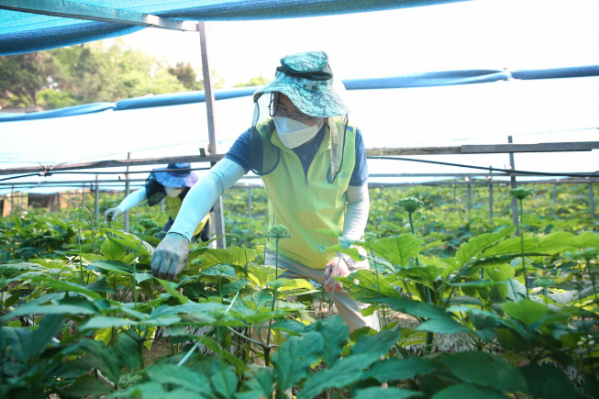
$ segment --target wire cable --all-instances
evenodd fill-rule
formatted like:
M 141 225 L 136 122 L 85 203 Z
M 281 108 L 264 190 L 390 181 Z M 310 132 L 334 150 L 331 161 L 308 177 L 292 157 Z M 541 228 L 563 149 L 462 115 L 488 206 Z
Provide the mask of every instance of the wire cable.
M 437 161 L 414 159 L 400 157 L 370 156 L 369 159 L 391 160 L 413 162 L 425 163 L 466 168 L 489 171 L 491 173 L 494 171 L 532 175 L 540 176 L 563 177 L 598 177 L 599 173 L 555 173 L 547 172 L 525 171 L 513 169 L 505 169 L 489 167 L 484 167 L 469 165 Z

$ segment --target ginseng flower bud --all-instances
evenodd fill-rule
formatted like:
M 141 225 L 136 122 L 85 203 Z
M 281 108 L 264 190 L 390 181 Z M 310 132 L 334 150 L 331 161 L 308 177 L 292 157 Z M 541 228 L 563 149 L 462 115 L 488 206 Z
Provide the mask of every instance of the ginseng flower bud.
M 157 229 L 158 228 L 158 224 L 153 220 L 149 219 L 142 219 L 139 221 L 139 225 L 145 230 Z
M 274 225 L 268 229 L 265 235 L 266 238 L 277 239 L 281 239 L 292 238 L 292 236 L 288 228 L 282 225 Z
M 533 191 L 529 189 L 523 188 L 516 188 L 518 189 L 514 189 L 510 190 L 510 195 L 514 197 L 519 200 L 522 200 L 529 196 L 533 196 Z
M 424 206 L 424 203 L 420 200 L 416 198 L 412 197 L 408 197 L 395 201 L 394 203 L 396 208 L 404 210 L 410 213 L 412 213 L 416 211 Z

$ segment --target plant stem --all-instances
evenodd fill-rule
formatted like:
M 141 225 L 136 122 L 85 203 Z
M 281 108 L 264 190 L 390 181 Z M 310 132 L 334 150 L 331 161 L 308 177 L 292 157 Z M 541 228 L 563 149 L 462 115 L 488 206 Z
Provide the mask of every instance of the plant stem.
M 82 229 L 78 228 L 78 238 L 79 256 L 80 270 L 80 274 L 81 284 L 83 284 L 83 272 L 82 257 L 81 252 L 82 254 L 81 245 L 81 230 Z
M 371 256 L 373 259 L 375 265 L 375 269 L 377 285 L 377 290 L 379 294 L 380 298 L 382 295 L 380 289 L 379 277 L 378 266 L 374 253 L 371 246 L 370 242 L 368 242 L 369 247 Z M 381 319 L 380 313 L 380 309 L 378 312 L 379 324 Z M 385 313 L 383 310 L 383 314 Z
M 133 283 L 133 287 L 134 304 L 134 308 L 137 308 L 137 299 L 136 282 L 135 278 L 136 272 L 137 256 L 142 245 L 144 241 L 147 229 L 144 229 L 140 242 L 135 252 L 133 260 L 133 277 L 132 275 Z
M 432 344 L 433 338 L 433 333 L 427 331 L 426 345 L 425 349 L 425 353 L 430 353 L 430 348 Z M 411 228 L 412 233 L 416 238 L 415 231 L 413 221 L 412 212 L 408 212 L 409 216 L 409 220 Z M 429 304 L 432 304 L 432 295 L 429 287 L 425 285 L 425 290 L 427 294 Z M 416 265 L 419 266 L 419 263 L 418 256 L 416 256 Z
M 275 280 L 278 280 L 278 263 L 279 245 L 279 238 L 276 238 L 276 256 L 275 273 Z
M 84 210 L 88 213 L 90 220 L 92 228 L 92 235 L 93 249 L 92 253 L 95 253 L 96 245 L 95 247 L 96 242 L 95 235 L 95 227 L 94 223 L 93 218 L 90 211 L 85 207 L 84 206 Z
M 270 320 L 269 321 L 269 325 L 267 338 L 266 343 L 267 346 L 270 346 L 271 328 L 272 323 L 272 319 Z M 277 289 L 274 289 L 273 292 L 273 302 L 271 310 L 273 313 L 275 309 L 276 297 Z M 265 353 L 265 364 L 266 362 L 266 351 Z
M 519 200 L 520 210 L 520 216 L 519 220 L 520 224 L 519 229 L 520 229 L 521 247 L 521 258 L 524 276 L 524 284 L 526 292 L 526 296 L 528 300 L 529 298 L 528 287 L 527 274 L 524 256 L 524 242 L 523 219 L 523 204 L 522 200 Z

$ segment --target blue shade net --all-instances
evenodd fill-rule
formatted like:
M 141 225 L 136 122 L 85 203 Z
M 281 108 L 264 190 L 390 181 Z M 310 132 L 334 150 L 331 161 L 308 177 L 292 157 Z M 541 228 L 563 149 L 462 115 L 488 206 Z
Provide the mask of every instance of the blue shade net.
M 158 0 L 68 0 L 73 3 L 156 15 L 181 20 L 214 21 L 236 21 L 306 17 L 388 10 L 459 2 L 468 0 L 173 0 L 169 2 Z M 40 15 L 0 9 L 0 55 L 13 55 L 72 45 L 124 35 L 144 28 L 139 26 L 130 26 L 114 23 L 89 21 L 77 19 Z

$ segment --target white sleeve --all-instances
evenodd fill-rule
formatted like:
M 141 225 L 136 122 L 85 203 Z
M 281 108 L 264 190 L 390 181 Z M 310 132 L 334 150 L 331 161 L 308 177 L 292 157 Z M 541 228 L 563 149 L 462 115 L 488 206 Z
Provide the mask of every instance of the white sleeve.
M 144 201 L 147 197 L 146 192 L 146 188 L 144 187 L 130 194 L 122 200 L 120 204 L 117 206 L 123 213 L 129 210 Z
M 349 186 L 347 192 L 347 200 L 348 204 L 344 219 L 343 236 L 345 238 L 353 241 L 360 240 L 364 234 L 364 232 L 368 218 L 370 201 L 369 199 L 368 182 L 367 182 L 360 186 Z
M 244 169 L 236 163 L 226 158 L 224 158 L 213 167 L 209 173 L 193 186 L 186 196 L 183 202 L 180 210 L 169 233 L 176 233 L 185 237 L 190 241 L 195 230 L 201 221 L 208 213 L 213 205 L 219 197 L 245 174 Z

